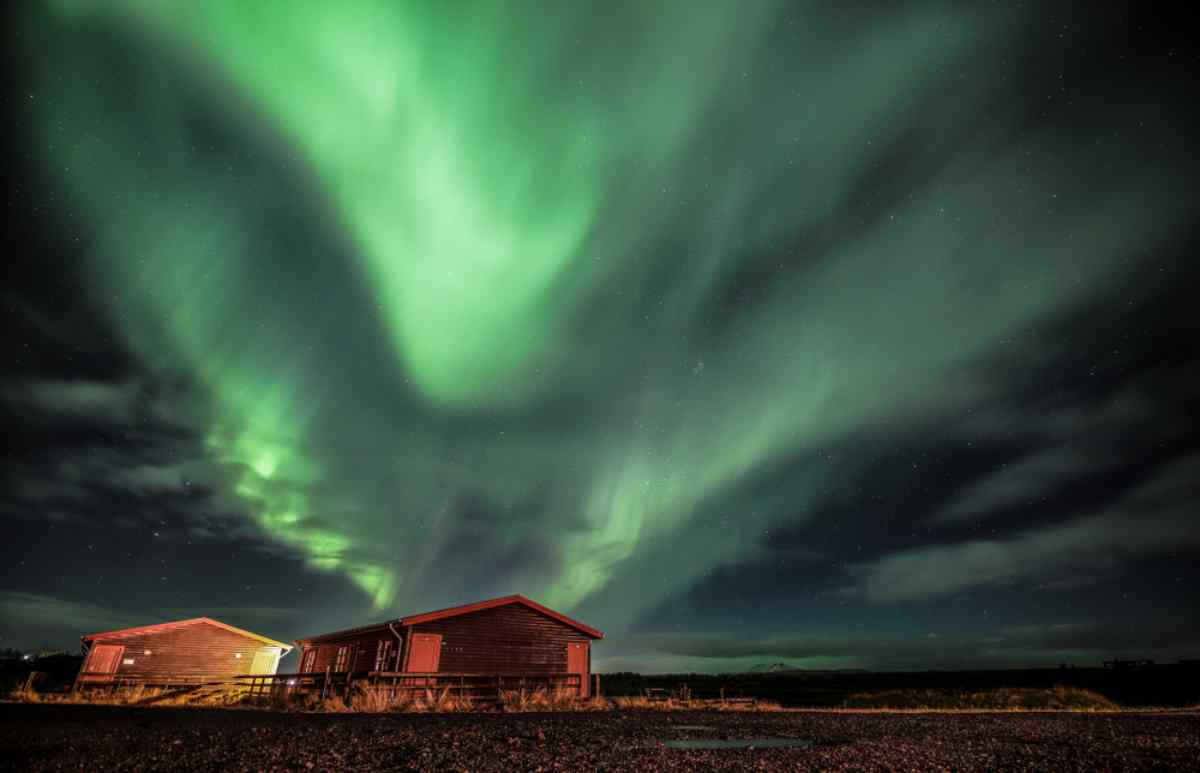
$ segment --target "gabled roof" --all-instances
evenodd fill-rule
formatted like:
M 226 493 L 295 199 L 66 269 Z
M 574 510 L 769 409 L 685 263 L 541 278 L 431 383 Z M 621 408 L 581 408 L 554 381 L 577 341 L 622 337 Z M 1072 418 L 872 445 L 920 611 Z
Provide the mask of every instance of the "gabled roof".
M 604 639 L 604 633 L 546 607 L 521 595 L 517 594 L 399 618 L 391 620 L 312 636 L 295 640 L 298 645 L 343 638 L 386 628 L 390 625 L 409 626 L 457 616 L 513 604 L 519 604 L 569 626 L 594 639 Z
M 519 604 L 547 616 L 573 628 L 594 639 L 602 639 L 605 635 L 600 631 L 548 608 L 521 595 L 517 594 L 421 614 L 401 618 L 399 623 L 406 626 L 429 622 L 513 604 Z
M 264 643 L 270 646 L 281 647 L 285 653 L 291 650 L 293 646 L 236 627 L 208 617 L 200 617 L 188 619 L 90 634 L 81 637 L 82 642 L 91 642 L 96 640 L 121 638 L 146 633 L 157 633 L 175 628 L 201 624 L 208 624 Z
M 379 630 L 384 630 L 390 625 L 395 625 L 399 623 L 399 619 L 390 620 L 324 633 L 296 639 L 295 643 L 301 645 L 333 639 L 340 639 Z

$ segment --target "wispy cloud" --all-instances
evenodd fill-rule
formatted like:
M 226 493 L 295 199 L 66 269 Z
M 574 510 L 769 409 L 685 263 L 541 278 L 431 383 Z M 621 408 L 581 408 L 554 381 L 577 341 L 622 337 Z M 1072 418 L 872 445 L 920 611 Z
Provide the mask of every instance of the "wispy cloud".
M 743 670 L 758 664 L 781 662 L 793 667 L 814 669 L 854 667 L 891 669 L 917 667 L 955 668 L 963 665 L 1008 667 L 1017 664 L 1050 664 L 1068 660 L 1097 663 L 1107 657 L 1130 655 L 1170 658 L 1185 656 L 1200 644 L 1200 626 L 1192 621 L 1139 620 L 1135 626 L 1124 622 L 1067 621 L 997 627 L 983 632 L 929 631 L 922 635 L 876 635 L 850 631 L 828 634 L 802 634 L 733 638 L 720 634 L 679 634 L 635 636 L 615 639 L 601 667 L 613 671 L 632 663 L 658 663 L 669 669 L 691 668 L 703 672 Z
M 127 611 L 87 602 L 69 600 L 41 594 L 5 590 L 0 593 L 0 635 L 7 646 L 27 647 L 40 646 L 49 642 L 58 643 L 76 641 L 84 634 L 145 623 L 136 616 Z M 31 640 L 30 635 L 37 636 L 38 640 Z
M 1146 455 L 1155 445 L 1178 436 L 1188 423 L 1170 401 L 1155 402 L 1148 396 L 1162 389 L 1163 382 L 1186 377 L 1182 373 L 1150 372 L 1131 379 L 1099 400 L 1040 396 L 1047 403 L 1017 408 L 990 408 L 971 415 L 960 428 L 976 436 L 1014 438 L 1029 445 L 1025 454 L 966 484 L 927 521 L 932 525 L 945 525 L 996 518 L 1016 508 L 1035 509 L 1070 486 L 1091 481 L 1128 464 L 1133 451 Z
M 1102 472 L 1115 459 L 1066 446 L 1061 446 L 1037 451 L 967 486 L 949 503 L 929 520 L 934 524 L 944 524 L 1001 515 L 1007 508 L 1018 506 L 1034 506 L 1066 483 L 1086 475 Z
M 1109 509 L 1054 526 L 1029 530 L 1003 540 L 976 540 L 924 547 L 888 554 L 879 560 L 850 567 L 855 579 L 842 593 L 877 603 L 921 600 L 945 596 L 982 586 L 996 586 L 1109 572 L 1121 563 L 1133 558 L 1200 547 L 1200 531 L 1196 527 L 1195 496 L 1200 490 L 1200 456 L 1190 456 L 1164 466 Z
M 26 417 L 31 420 L 41 419 L 75 426 L 80 422 L 87 422 L 118 425 L 130 423 L 134 419 L 139 399 L 140 387 L 135 381 L 111 382 L 98 381 L 33 380 L 6 386 L 2 395 L 5 401 L 26 411 Z

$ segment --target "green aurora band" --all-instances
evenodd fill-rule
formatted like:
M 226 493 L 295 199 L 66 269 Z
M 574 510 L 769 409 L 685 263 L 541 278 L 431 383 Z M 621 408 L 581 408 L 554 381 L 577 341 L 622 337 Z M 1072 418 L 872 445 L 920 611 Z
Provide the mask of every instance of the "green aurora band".
M 1021 31 L 1005 13 L 958 4 L 920 6 L 859 27 L 777 3 L 609 3 L 63 2 L 47 18 L 30 13 L 24 55 L 37 79 L 27 110 L 39 145 L 91 247 L 96 293 L 146 362 L 201 384 L 210 401 L 194 410 L 228 502 L 318 568 L 345 573 L 382 609 L 407 608 L 445 580 L 445 559 L 465 537 L 514 562 L 499 578 L 465 565 L 464 575 L 568 610 L 589 602 L 624 621 L 691 582 L 754 551 L 759 534 L 837 488 L 816 468 L 775 499 L 734 508 L 724 496 L 754 472 L 862 427 L 903 422 L 987 397 L 990 384 L 972 377 L 968 363 L 1035 321 L 1113 286 L 1138 270 L 1138 250 L 1187 218 L 1180 178 L 1149 137 L 1129 153 L 1110 138 L 1130 127 L 1115 113 L 1074 140 L 1019 130 L 1022 118 L 994 108 L 1007 85 L 995 63 Z M 222 105 L 230 134 L 281 150 L 288 172 L 197 147 L 196 102 Z M 781 274 L 729 320 L 714 321 L 714 297 L 745 268 L 766 271 L 789 243 L 810 246 L 805 271 Z M 864 194 L 861 182 L 885 161 L 884 150 L 915 136 L 906 173 Z M 133 64 L 99 58 L 87 40 L 120 34 L 146 55 Z M 876 194 L 894 199 L 885 217 L 864 219 L 854 204 Z M 698 514 L 730 508 L 719 536 L 692 529 Z M 486 517 L 466 510 L 463 497 L 484 503 Z

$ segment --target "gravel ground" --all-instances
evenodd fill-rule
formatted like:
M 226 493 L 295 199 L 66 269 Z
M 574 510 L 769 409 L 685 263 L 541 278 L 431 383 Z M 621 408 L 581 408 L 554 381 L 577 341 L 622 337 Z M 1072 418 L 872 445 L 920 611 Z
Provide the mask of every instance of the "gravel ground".
M 258 770 L 610 770 L 1042 770 L 1065 771 L 1150 770 L 1200 770 L 1200 713 L 1142 714 L 962 714 L 633 712 L 530 714 L 450 714 L 434 715 L 290 714 L 239 710 L 0 704 L 0 770 L 140 770 L 187 769 Z M 813 740 L 813 747 L 698 750 L 665 748 L 662 740 L 697 739 L 800 738 Z

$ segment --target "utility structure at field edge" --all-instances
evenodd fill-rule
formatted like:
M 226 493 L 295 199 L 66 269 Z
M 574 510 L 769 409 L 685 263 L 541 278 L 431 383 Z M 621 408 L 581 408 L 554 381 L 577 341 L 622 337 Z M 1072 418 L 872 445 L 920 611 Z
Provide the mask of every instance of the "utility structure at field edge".
M 275 674 L 280 657 L 292 649 L 291 645 L 206 617 L 199 617 L 86 635 L 80 637 L 87 654 L 75 682 L 76 687 L 86 684 L 122 683 L 159 684 L 221 680 L 252 674 Z
M 527 684 L 566 684 L 577 690 L 582 698 L 591 695 L 591 641 L 604 638 L 604 633 L 520 595 L 512 595 L 295 640 L 300 649 L 299 674 L 392 675 L 430 675 L 426 683 L 419 677 L 408 677 L 405 684 L 451 684 L 449 677 L 485 676 L 514 679 L 527 678 Z

